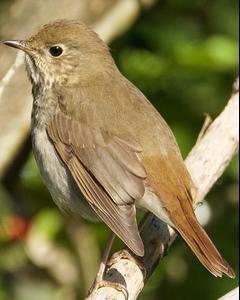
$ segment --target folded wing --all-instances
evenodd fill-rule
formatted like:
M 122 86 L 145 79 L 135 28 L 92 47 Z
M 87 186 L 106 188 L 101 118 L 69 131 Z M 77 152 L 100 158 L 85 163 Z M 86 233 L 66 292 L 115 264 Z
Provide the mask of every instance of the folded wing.
M 144 255 L 144 247 L 138 231 L 134 201 L 142 197 L 144 193 L 144 181 L 146 174 L 144 167 L 137 155 L 141 150 L 141 146 L 136 141 L 126 140 L 120 137 L 114 136 L 104 130 L 91 128 L 71 119 L 63 113 L 59 113 L 54 118 L 48 127 L 47 132 L 59 156 L 70 172 L 81 192 L 97 215 L 116 233 L 133 252 L 140 256 Z

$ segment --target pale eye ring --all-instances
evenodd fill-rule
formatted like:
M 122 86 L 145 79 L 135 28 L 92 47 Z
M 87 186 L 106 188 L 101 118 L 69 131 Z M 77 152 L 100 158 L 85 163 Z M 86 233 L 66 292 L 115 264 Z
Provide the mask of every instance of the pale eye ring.
M 56 57 L 60 56 L 63 52 L 63 49 L 59 46 L 53 46 L 49 49 L 49 54 L 50 52 L 51 56 Z

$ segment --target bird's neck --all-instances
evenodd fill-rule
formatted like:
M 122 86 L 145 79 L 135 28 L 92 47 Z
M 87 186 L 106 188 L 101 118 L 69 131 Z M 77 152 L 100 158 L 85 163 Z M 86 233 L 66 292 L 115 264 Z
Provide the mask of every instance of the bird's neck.
M 32 128 L 37 127 L 40 129 L 45 130 L 49 123 L 53 117 L 59 110 L 57 98 L 57 93 L 56 95 L 52 89 L 45 90 L 42 86 L 38 86 L 33 84 L 33 105 L 32 109 L 31 122 Z

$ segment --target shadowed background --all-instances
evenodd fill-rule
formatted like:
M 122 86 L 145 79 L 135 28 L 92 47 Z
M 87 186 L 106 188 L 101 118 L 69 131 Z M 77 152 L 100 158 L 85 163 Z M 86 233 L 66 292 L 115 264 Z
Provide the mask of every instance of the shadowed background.
M 224 0 L 206 1 L 207 0 L 187 1 L 172 0 L 170 1 L 141 1 L 147 3 L 132 16 L 124 31 L 111 41 L 109 46 L 119 68 L 126 77 L 142 90 L 147 97 L 159 110 L 174 132 L 184 157 L 194 144 L 203 122 L 205 111 L 214 117 L 223 109 L 231 92 L 232 84 L 237 74 L 238 53 L 237 42 L 237 2 Z M 34 299 L 39 300 L 62 299 L 69 300 L 82 299 L 94 278 L 102 251 L 109 231 L 105 225 L 89 223 L 83 220 L 74 220 L 61 214 L 53 203 L 49 194 L 42 182 L 30 149 L 27 133 L 18 155 L 13 156 L 13 167 L 9 167 L 1 174 L 0 194 L 0 300 L 23 300 Z M 203 268 L 181 239 L 177 239 L 166 257 L 157 268 L 138 298 L 151 300 L 164 299 L 216 299 L 237 285 L 237 280 L 214 278 Z M 0 1 L 0 39 L 17 38 L 16 31 L 22 39 L 30 33 L 38 22 L 38 15 L 40 24 L 57 17 L 78 17 L 89 24 L 95 24 L 106 18 L 106 13 L 111 14 L 115 4 L 122 1 L 99 0 L 85 1 L 72 1 L 71 5 L 66 1 L 44 1 L 34 4 L 29 1 Z M 207 231 L 223 255 L 237 272 L 237 252 L 238 245 L 237 234 L 238 227 L 237 208 L 237 159 L 235 158 L 207 197 L 208 202 L 203 207 L 204 214 L 209 216 L 206 220 Z M 13 96 L 9 95 L 8 118 L 4 112 L 3 105 L 0 100 L 0 130 L 1 122 L 10 126 L 15 123 L 18 116 L 16 109 L 21 109 L 25 99 L 17 82 L 21 80 L 28 81 L 22 69 L 22 74 L 11 87 Z M 13 49 L 1 46 L 0 51 L 0 80 L 14 61 L 16 53 Z M 114 250 L 119 249 L 123 244 L 118 239 L 114 246 Z M 79 11 L 75 12 L 75 4 Z M 26 91 L 30 96 L 30 88 Z

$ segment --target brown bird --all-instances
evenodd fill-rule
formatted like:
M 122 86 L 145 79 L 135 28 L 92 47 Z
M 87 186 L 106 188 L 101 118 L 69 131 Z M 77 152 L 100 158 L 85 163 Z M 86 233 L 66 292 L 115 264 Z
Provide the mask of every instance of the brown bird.
M 33 103 L 31 130 L 34 155 L 43 178 L 54 200 L 61 210 L 90 219 L 98 217 L 109 226 L 114 233 L 138 256 L 144 256 L 144 247 L 138 229 L 136 218 L 136 207 L 149 211 L 177 230 L 204 266 L 215 276 L 227 275 L 234 278 L 233 270 L 220 254 L 204 230 L 197 221 L 192 204 L 193 182 L 185 166 L 173 134 L 163 118 L 141 92 L 120 73 L 113 60 L 106 45 L 97 34 L 78 21 L 59 20 L 45 25 L 28 39 L 3 41 L 5 44 L 22 50 L 26 53 L 26 62 L 27 72 L 32 83 Z

